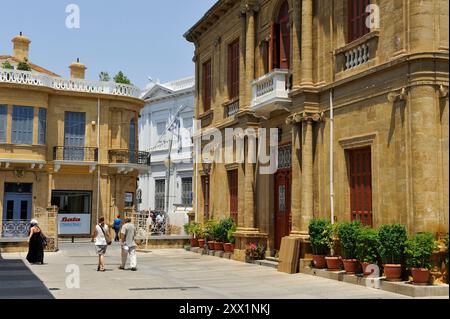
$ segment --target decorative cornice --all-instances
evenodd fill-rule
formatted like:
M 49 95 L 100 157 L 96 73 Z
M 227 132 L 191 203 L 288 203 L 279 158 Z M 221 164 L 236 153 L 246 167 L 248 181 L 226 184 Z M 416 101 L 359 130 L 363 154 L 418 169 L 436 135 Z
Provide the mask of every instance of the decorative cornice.
M 249 13 L 258 12 L 260 8 L 258 0 L 242 0 L 241 5 L 241 13 L 244 14 Z
M 287 125 L 292 125 L 304 122 L 322 122 L 324 118 L 324 113 L 304 111 L 305 112 L 301 112 L 293 114 L 287 117 L 286 122 Z

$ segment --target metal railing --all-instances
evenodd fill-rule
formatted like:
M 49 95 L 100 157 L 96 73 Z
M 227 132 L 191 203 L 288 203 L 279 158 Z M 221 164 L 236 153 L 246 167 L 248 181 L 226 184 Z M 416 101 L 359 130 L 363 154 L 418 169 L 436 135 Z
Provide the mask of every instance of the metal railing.
M 26 238 L 28 235 L 29 226 L 30 220 L 2 220 L 1 225 L 0 237 L 5 238 Z
M 98 148 L 86 147 L 61 146 L 55 146 L 53 150 L 53 159 L 56 161 L 61 161 L 82 162 L 98 162 Z
M 126 150 L 109 150 L 109 164 L 133 164 L 150 166 L 150 153 L 146 152 Z
M 9 83 L 22 84 L 47 87 L 58 90 L 80 92 L 106 94 L 138 98 L 140 94 L 140 89 L 136 86 L 111 82 L 97 81 L 93 81 L 78 79 L 66 79 L 50 76 L 45 74 L 26 71 L 4 69 L 0 68 L 0 83 Z

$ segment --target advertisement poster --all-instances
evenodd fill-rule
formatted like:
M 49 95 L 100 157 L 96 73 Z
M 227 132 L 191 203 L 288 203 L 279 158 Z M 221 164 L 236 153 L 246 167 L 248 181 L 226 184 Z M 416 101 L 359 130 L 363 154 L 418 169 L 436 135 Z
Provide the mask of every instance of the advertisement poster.
M 59 235 L 91 235 L 91 214 L 58 214 Z

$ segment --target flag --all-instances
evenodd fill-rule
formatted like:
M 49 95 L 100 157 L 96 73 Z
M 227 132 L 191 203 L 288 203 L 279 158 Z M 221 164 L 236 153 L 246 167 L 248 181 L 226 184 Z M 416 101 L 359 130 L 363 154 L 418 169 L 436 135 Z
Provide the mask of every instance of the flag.
M 168 129 L 169 132 L 174 133 L 176 130 L 178 133 L 178 130 L 180 126 L 180 119 L 177 117 L 172 123 Z

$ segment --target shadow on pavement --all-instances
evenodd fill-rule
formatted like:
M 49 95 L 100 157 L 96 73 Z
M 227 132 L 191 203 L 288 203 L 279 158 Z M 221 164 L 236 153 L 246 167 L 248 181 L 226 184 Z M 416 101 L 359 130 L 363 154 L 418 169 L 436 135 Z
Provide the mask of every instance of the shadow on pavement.
M 17 259 L 3 259 L 0 252 L 0 299 L 55 299 L 42 281 L 29 269 L 23 260 Z M 44 265 L 35 267 L 46 267 Z

